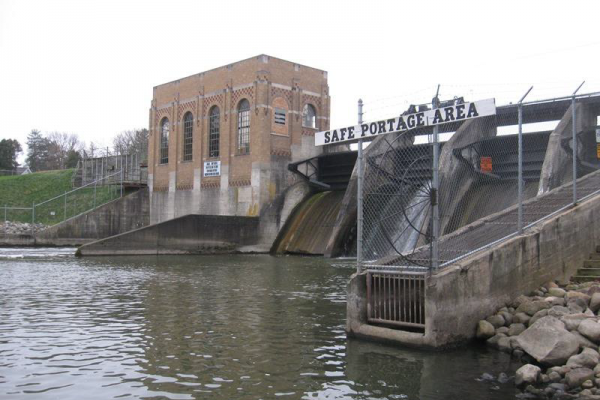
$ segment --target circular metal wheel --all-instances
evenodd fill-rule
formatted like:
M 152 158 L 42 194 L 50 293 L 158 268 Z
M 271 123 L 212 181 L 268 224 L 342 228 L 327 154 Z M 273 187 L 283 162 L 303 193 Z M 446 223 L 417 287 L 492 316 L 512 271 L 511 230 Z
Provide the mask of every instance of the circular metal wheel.
M 376 166 L 378 180 L 377 185 L 377 192 L 385 194 L 385 204 L 381 204 L 381 209 L 378 214 L 378 223 L 381 234 L 392 250 L 409 265 L 428 266 L 430 262 L 430 252 L 423 253 L 423 245 L 431 242 L 429 235 L 432 211 L 431 156 L 427 147 L 414 147 L 397 149 L 392 142 L 383 153 Z

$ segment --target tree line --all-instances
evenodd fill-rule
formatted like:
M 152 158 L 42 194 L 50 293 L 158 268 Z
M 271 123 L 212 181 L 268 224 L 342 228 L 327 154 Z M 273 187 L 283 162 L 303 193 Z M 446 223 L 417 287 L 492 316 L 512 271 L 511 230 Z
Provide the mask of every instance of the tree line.
M 25 164 L 34 172 L 39 171 L 75 168 L 82 158 L 92 158 L 118 154 L 146 154 L 148 141 L 148 129 L 137 129 L 124 131 L 116 135 L 113 139 L 113 146 L 111 150 L 91 142 L 87 144 L 79 138 L 78 134 L 71 134 L 60 132 L 51 132 L 43 135 L 39 130 L 34 129 L 28 134 L 26 143 L 27 149 Z M 0 143 L 0 170 L 14 171 L 19 165 L 17 159 L 23 151 L 21 144 L 16 139 L 2 139 Z

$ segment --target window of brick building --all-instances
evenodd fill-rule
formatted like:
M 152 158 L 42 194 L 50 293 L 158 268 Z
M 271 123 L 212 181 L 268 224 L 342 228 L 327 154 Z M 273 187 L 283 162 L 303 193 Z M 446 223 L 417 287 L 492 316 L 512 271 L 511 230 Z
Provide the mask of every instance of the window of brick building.
M 316 128 L 316 111 L 314 107 L 310 104 L 306 104 L 303 109 L 303 126 L 309 128 Z
M 220 114 L 218 106 L 214 106 L 210 109 L 209 116 L 209 157 L 219 157 L 220 137 Z
M 287 113 L 285 109 L 277 108 L 275 108 L 274 116 L 275 120 L 274 122 L 277 124 L 285 125 L 286 121 L 286 113 Z
M 238 154 L 248 154 L 250 149 L 250 106 L 248 100 L 244 99 L 238 104 Z
M 184 144 L 183 161 L 192 161 L 193 157 L 193 116 L 191 112 L 187 112 L 184 117 Z
M 168 118 L 164 118 L 161 122 L 160 145 L 160 164 L 167 164 L 168 162 L 169 139 L 170 125 Z

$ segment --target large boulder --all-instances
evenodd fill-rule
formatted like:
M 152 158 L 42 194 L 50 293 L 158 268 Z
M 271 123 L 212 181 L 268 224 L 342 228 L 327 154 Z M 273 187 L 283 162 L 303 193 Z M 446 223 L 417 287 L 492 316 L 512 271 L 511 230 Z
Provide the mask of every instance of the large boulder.
M 524 324 L 520 323 L 513 323 L 515 324 L 511 324 L 508 331 L 508 336 L 515 336 L 519 335 L 526 330 L 526 326 Z
M 599 347 L 598 346 L 588 339 L 582 335 L 577 331 L 572 331 L 571 333 L 576 337 L 579 343 L 581 349 L 586 348 L 590 348 L 594 349 Z
M 597 313 L 600 308 L 600 292 L 596 292 L 592 294 L 589 307 L 594 313 Z
M 550 316 L 546 316 L 541 318 L 521 334 L 517 338 L 519 344 L 522 349 L 540 363 L 547 365 L 563 365 L 569 358 L 577 353 L 579 349 L 579 342 L 575 336 L 565 329 L 565 325 L 561 321 L 554 317 Z
M 529 384 L 534 384 L 538 381 L 541 370 L 540 368 L 531 364 L 526 364 L 521 367 L 516 371 L 515 380 L 515 384 L 519 386 Z
M 583 300 L 587 306 L 590 302 L 591 297 L 587 294 L 575 291 L 570 291 L 566 293 L 565 298 L 567 302 L 572 299 L 579 299 Z
M 594 373 L 592 369 L 586 368 L 575 368 L 566 373 L 566 382 L 569 388 L 575 388 L 581 386 L 583 382 L 594 378 Z
M 565 315 L 559 319 L 564 323 L 564 324 L 567 330 L 572 331 L 576 331 L 583 320 L 591 318 L 588 315 L 581 313 L 577 314 L 575 314 Z
M 488 339 L 495 335 L 495 330 L 493 325 L 487 321 L 483 320 L 480 320 L 477 326 L 476 337 L 479 339 L 487 340 Z
M 514 323 L 519 323 L 528 324 L 528 323 L 531 318 L 530 316 L 526 314 L 521 312 L 514 315 L 513 322 Z
M 600 323 L 599 323 L 593 319 L 586 319 L 581 322 L 578 327 L 578 332 L 587 338 L 596 343 L 600 343 Z
M 534 314 L 531 318 L 528 324 L 528 326 L 532 326 L 536 321 L 543 317 L 547 316 L 549 311 L 548 309 L 542 309 Z
M 585 301 L 580 298 L 576 298 L 569 300 L 567 303 L 567 307 L 570 311 L 570 312 L 574 314 L 578 313 L 582 313 L 587 309 L 587 305 Z
M 499 328 L 505 325 L 505 321 L 503 317 L 500 315 L 497 314 L 486 318 L 487 323 L 488 322 L 495 327 L 493 328 Z
M 517 309 L 516 312 L 518 313 L 522 312 L 530 316 L 533 316 L 541 310 L 547 309 L 552 306 L 547 302 L 542 300 L 537 301 L 531 301 L 522 303 Z
M 548 291 L 548 295 L 550 296 L 557 297 L 561 297 L 561 298 L 565 296 L 566 292 L 564 289 L 556 287 L 557 288 L 550 288 Z
M 599 360 L 599 356 L 598 352 L 591 348 L 585 348 L 580 354 L 570 357 L 566 365 L 572 369 L 579 368 L 583 367 L 592 369 L 598 364 Z

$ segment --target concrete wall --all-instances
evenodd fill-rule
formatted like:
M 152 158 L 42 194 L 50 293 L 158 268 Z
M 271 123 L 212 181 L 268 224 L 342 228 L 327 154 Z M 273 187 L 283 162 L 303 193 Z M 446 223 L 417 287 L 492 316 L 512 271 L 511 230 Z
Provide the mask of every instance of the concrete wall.
M 48 228 L 36 234 L 35 245 L 71 245 L 75 246 L 122 233 L 145 226 L 149 224 L 149 202 L 148 189 L 142 189 L 106 204 L 88 212 L 71 218 L 61 223 Z
M 572 138 L 572 106 L 567 110 L 559 123 L 550 136 L 542 170 L 539 185 L 538 193 L 544 193 L 557 187 L 566 182 L 571 181 L 573 177 L 572 170 L 572 158 L 571 147 L 565 148 L 563 142 L 566 141 L 570 143 L 570 138 Z M 591 105 L 587 104 L 577 103 L 575 108 L 576 120 L 576 131 L 578 136 L 584 131 L 592 131 L 596 125 L 596 118 L 598 111 Z M 589 157 L 589 152 L 582 147 L 582 137 L 579 137 L 577 150 L 578 158 L 584 160 Z M 593 153 L 591 158 L 596 157 Z M 588 153 L 588 157 L 584 156 Z
M 482 251 L 426 278 L 426 328 L 424 334 L 414 333 L 366 325 L 366 280 L 364 274 L 353 276 L 348 286 L 347 330 L 351 335 L 417 346 L 440 347 L 462 342 L 474 338 L 477 322 L 491 314 L 519 295 L 530 292 L 546 282 L 557 280 L 564 283 L 571 277 L 595 249 L 600 240 L 600 197 L 595 197 L 575 207 L 565 211 L 528 230 L 522 235 L 506 241 L 488 250 Z
M 155 224 L 84 245 L 76 253 L 83 256 L 130 254 L 192 254 L 227 253 L 245 250 L 245 246 L 253 246 L 258 240 L 259 219 L 254 217 L 221 216 L 199 215 L 189 215 Z

